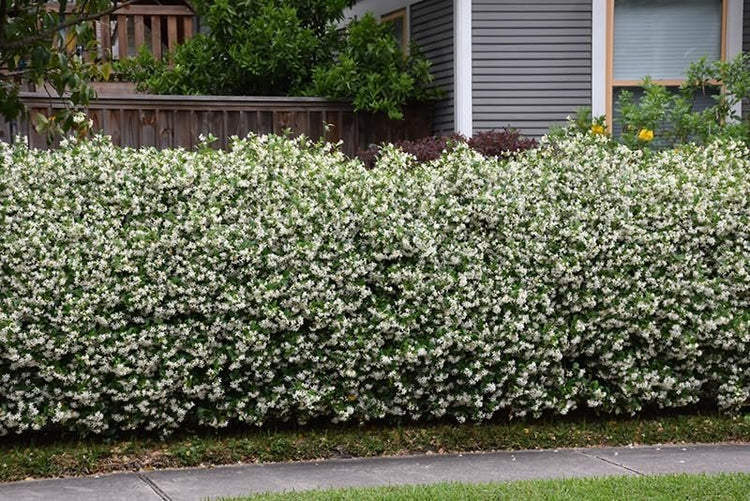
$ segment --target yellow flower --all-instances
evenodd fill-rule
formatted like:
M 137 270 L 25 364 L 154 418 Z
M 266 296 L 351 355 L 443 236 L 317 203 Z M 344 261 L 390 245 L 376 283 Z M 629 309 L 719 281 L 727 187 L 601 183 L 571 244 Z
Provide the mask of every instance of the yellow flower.
M 605 126 L 597 124 L 593 124 L 590 129 L 592 134 L 604 135 L 606 134 L 606 130 Z
M 653 140 L 654 136 L 654 131 L 649 129 L 644 128 L 639 131 L 637 138 L 642 141 L 647 142 L 649 142 Z

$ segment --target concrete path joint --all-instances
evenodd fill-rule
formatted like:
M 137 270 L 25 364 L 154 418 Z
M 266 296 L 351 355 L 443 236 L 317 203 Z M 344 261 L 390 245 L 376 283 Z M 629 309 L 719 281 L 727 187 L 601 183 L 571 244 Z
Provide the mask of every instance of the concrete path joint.
M 159 486 L 146 476 L 143 474 L 137 474 L 137 477 L 147 485 L 164 501 L 173 501 Z
M 592 457 L 603 462 L 613 465 L 640 476 L 645 476 L 645 474 L 633 468 L 627 466 L 621 463 L 604 458 L 599 456 L 595 454 L 594 455 L 588 454 L 583 450 L 578 450 L 581 454 L 588 457 Z

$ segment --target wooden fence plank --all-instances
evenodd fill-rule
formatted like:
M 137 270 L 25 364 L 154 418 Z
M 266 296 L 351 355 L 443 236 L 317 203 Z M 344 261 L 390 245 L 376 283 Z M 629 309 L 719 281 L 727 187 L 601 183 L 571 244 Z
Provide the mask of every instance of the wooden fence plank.
M 325 135 L 326 141 L 333 142 L 338 142 L 341 138 L 341 122 L 340 111 L 336 110 L 337 111 L 326 111 L 325 116 L 325 121 L 327 128 Z
M 102 94 L 90 104 L 87 112 L 94 122 L 93 131 L 111 135 L 114 144 L 135 147 L 144 146 L 193 148 L 197 143 L 199 134 L 212 134 L 219 139 L 212 146 L 226 148 L 229 144 L 229 136 L 236 135 L 243 137 L 252 132 L 263 134 L 288 130 L 294 135 L 304 134 L 314 140 L 322 137 L 331 142 L 344 141 L 343 151 L 351 155 L 373 143 L 379 143 L 387 140 L 414 139 L 430 134 L 430 114 L 423 109 L 406 110 L 406 122 L 391 121 L 383 114 L 354 113 L 351 104 L 318 98 L 270 97 L 185 96 L 160 96 L 133 94 Z M 33 113 L 42 112 L 47 113 L 64 105 L 61 101 L 48 98 L 46 94 L 24 92 L 20 97 Z M 25 119 L 19 126 L 19 132 L 26 135 L 33 147 L 47 148 L 46 139 L 38 135 Z M 0 120 L 0 140 L 7 140 L 9 125 Z M 331 125 L 326 132 L 324 124 Z
M 159 16 L 151 16 L 151 49 L 152 53 L 156 59 L 161 59 L 162 55 L 161 21 L 163 19 Z
M 212 147 L 217 149 L 226 147 L 226 130 L 224 126 L 224 112 L 220 110 L 210 112 L 210 117 L 208 121 L 208 126 L 209 132 L 219 140 L 211 144 Z
M 121 123 L 121 146 L 127 146 L 140 147 L 140 114 L 138 110 L 122 110 Z
M 195 122 L 192 111 L 175 111 L 174 122 L 174 146 L 181 146 L 188 149 L 192 147 L 193 142 Z
M 142 110 L 140 115 L 141 131 L 141 146 L 158 146 L 157 139 L 157 125 L 156 110 Z
M 133 16 L 134 34 L 134 46 L 136 54 L 145 41 L 145 29 L 144 16 Z
M 358 149 L 357 126 L 356 128 L 357 120 L 356 114 L 353 111 L 341 112 L 342 125 L 341 138 L 343 140 L 342 151 L 351 157 L 355 155 Z
M 135 50 L 137 55 L 139 49 L 144 44 L 145 38 L 145 32 L 144 17 L 139 15 L 133 17 L 134 27 Z
M 167 16 L 167 34 L 168 48 L 170 52 L 174 50 L 178 42 L 178 31 L 177 16 Z
M 113 57 L 112 50 L 111 31 L 111 27 L 110 16 L 103 16 L 100 20 L 99 24 L 100 28 L 100 41 L 103 53 L 104 58 L 108 59 Z
M 157 128 L 159 139 L 158 148 L 170 148 L 174 147 L 174 112 L 171 110 L 158 110 L 157 115 Z
M 322 137 L 324 132 L 323 113 L 322 111 L 310 111 L 308 114 L 308 121 L 307 128 L 309 137 L 313 140 L 317 140 Z
M 274 112 L 270 111 L 258 111 L 256 129 L 258 133 L 264 134 L 268 134 L 274 132 Z
M 193 32 L 193 16 L 185 16 L 182 18 L 183 24 L 183 37 L 182 41 L 188 40 L 188 39 L 192 38 Z
M 128 16 L 124 15 L 118 15 L 117 18 L 118 51 L 118 58 L 123 59 L 129 57 L 128 46 Z

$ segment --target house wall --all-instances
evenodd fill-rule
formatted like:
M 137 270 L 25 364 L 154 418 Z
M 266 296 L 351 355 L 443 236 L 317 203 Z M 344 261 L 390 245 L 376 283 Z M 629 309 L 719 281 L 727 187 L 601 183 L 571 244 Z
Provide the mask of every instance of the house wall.
M 591 60 L 592 0 L 474 0 L 472 9 L 473 103 L 473 130 L 489 130 L 509 126 L 521 130 L 524 134 L 537 137 L 545 134 L 551 125 L 561 124 L 581 106 L 591 106 Z
M 417 43 L 423 53 L 432 63 L 432 70 L 435 85 L 443 89 L 446 93 L 446 98 L 435 104 L 433 126 L 434 134 L 452 133 L 454 129 L 453 96 L 454 72 L 453 9 L 453 0 L 430 0 L 413 4 L 410 13 L 410 27 L 411 39 Z
M 743 7 L 743 41 L 742 48 L 743 52 L 750 52 L 750 0 L 745 0 Z M 742 113 L 745 118 L 750 118 L 750 102 L 746 101 L 743 104 Z

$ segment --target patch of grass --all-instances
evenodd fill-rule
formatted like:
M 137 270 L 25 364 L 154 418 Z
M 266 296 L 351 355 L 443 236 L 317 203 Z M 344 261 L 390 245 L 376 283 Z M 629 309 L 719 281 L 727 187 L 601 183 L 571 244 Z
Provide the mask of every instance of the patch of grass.
M 327 490 L 260 495 L 238 498 L 224 498 L 225 501 L 279 501 L 302 500 L 306 501 L 353 500 L 423 500 L 450 499 L 473 500 L 498 499 L 537 499 L 567 501 L 590 500 L 630 500 L 637 499 L 660 500 L 692 499 L 733 500 L 750 500 L 750 474 L 692 475 L 674 475 L 637 477 L 613 477 L 555 480 L 540 480 L 505 483 L 475 484 L 448 483 L 425 486 L 392 486 L 388 487 Z
M 448 424 L 393 426 L 380 425 L 295 428 L 291 429 L 237 430 L 221 433 L 211 432 L 177 435 L 164 440 L 146 437 L 113 440 L 95 439 L 4 438 L 0 445 L 0 480 L 5 482 L 33 478 L 83 475 L 106 472 L 225 464 L 319 459 L 342 457 L 364 457 L 418 453 L 437 453 L 647 444 L 688 443 L 750 442 L 750 419 L 717 415 L 679 415 L 656 418 L 583 420 L 548 420 L 456 425 Z

